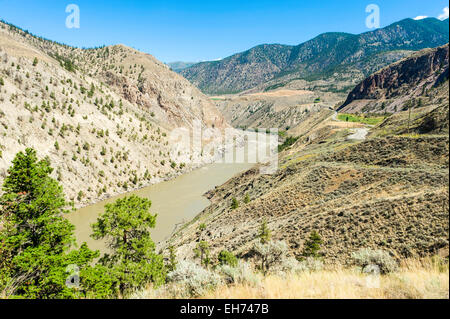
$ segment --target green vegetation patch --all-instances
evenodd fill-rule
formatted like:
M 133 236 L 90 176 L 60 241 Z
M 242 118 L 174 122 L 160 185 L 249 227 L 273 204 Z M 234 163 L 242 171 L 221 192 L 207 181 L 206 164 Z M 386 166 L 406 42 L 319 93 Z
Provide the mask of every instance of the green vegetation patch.
M 338 114 L 338 118 L 340 121 L 349 122 L 354 122 L 366 124 L 371 125 L 376 125 L 384 121 L 388 116 L 386 115 L 377 115 L 363 114 L 361 115 L 353 114 L 341 113 L 343 114 Z
M 298 139 L 298 137 L 288 137 L 284 142 L 284 143 L 278 146 L 278 152 L 281 152 L 287 148 L 293 145 Z

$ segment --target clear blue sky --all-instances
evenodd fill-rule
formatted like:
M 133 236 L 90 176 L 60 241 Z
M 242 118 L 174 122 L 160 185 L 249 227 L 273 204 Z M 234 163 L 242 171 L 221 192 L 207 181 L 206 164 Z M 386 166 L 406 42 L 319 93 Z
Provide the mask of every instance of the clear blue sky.
M 327 0 L 271 0 L 258 0 L 198 1 L 194 0 L 182 1 L 124 0 L 0 0 L 0 18 L 49 39 L 81 47 L 90 47 L 122 43 L 151 54 L 164 62 L 213 60 L 246 50 L 258 44 L 269 43 L 298 44 L 310 39 L 323 32 L 334 31 L 357 33 L 369 31 L 365 25 L 366 14 L 365 9 L 368 4 L 377 4 L 381 10 L 381 27 L 408 17 L 424 16 L 437 17 L 448 4 L 448 0 Z M 64 8 L 71 3 L 79 5 L 81 16 L 81 29 L 68 29 L 64 26 L 67 15 Z

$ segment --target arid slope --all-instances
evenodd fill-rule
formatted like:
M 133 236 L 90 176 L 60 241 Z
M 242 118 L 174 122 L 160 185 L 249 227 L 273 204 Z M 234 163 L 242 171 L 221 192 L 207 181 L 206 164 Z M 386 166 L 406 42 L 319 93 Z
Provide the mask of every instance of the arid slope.
M 196 218 L 174 235 L 170 242 L 176 246 L 181 256 L 190 257 L 198 240 L 204 240 L 210 243 L 213 257 L 222 249 L 227 249 L 243 257 L 252 257 L 251 249 L 263 220 L 267 220 L 275 240 L 286 240 L 293 254 L 300 256 L 310 232 L 317 231 L 324 241 L 322 251 L 325 262 L 329 264 L 345 264 L 349 262 L 351 253 L 361 248 L 385 249 L 400 259 L 406 257 L 431 255 L 448 249 L 449 237 L 449 172 L 448 104 L 414 109 L 410 112 L 400 112 L 376 127 L 366 127 L 371 132 L 365 140 L 348 140 L 351 128 L 359 124 L 334 121 L 334 112 L 325 110 L 312 115 L 313 119 L 302 123 L 295 131 L 300 137 L 297 143 L 280 154 L 279 170 L 273 175 L 261 175 L 256 167 L 232 179 L 206 194 L 213 203 Z M 232 198 L 236 198 L 240 204 L 237 209 L 231 209 Z M 423 122 L 433 124 L 434 129 L 423 130 Z M 409 135 L 400 129 L 406 127 L 410 117 Z M 206 231 L 199 233 L 198 226 L 206 223 Z M 248 195 L 251 201 L 245 205 L 244 199 Z
M 189 162 L 181 166 L 172 162 L 168 137 L 171 129 L 181 126 L 190 127 L 196 119 L 205 127 L 225 128 L 229 126 L 211 101 L 185 79 L 151 56 L 121 45 L 92 49 L 77 49 L 39 38 L 7 24 L 0 24 L 0 184 L 16 153 L 28 147 L 36 148 L 40 158 L 48 156 L 55 170 L 54 175 L 62 184 L 69 200 L 74 200 L 78 207 L 107 197 L 169 178 L 192 168 Z

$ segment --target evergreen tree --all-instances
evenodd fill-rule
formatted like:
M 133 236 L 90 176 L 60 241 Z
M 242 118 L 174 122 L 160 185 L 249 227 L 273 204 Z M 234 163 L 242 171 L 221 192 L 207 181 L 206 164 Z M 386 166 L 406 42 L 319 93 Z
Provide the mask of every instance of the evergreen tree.
M 195 256 L 198 258 L 200 258 L 200 261 L 201 265 L 205 265 L 207 268 L 210 262 L 209 253 L 209 246 L 208 242 L 204 241 L 200 241 L 194 250 Z
M 238 262 L 237 258 L 230 252 L 226 250 L 222 250 L 219 254 L 218 256 L 218 260 L 220 265 L 227 265 L 232 267 L 236 267 Z
M 260 230 L 258 236 L 258 237 L 260 240 L 261 244 L 266 244 L 270 241 L 271 237 L 271 232 L 267 225 L 267 221 L 265 220 L 263 220 L 262 225 L 261 223 Z
M 310 235 L 309 239 L 305 242 L 303 252 L 303 256 L 308 257 L 319 257 L 319 252 L 321 248 L 321 244 L 323 244 L 323 242 L 321 238 L 317 232 L 313 231 Z
M 81 271 L 86 270 L 94 258 L 98 257 L 98 252 L 91 251 L 84 243 L 79 250 L 73 249 L 74 239 L 73 233 L 74 227 L 62 215 L 67 211 L 63 208 L 68 206 L 64 198 L 62 188 L 57 182 L 49 176 L 52 171 L 48 159 L 38 161 L 36 152 L 29 148 L 24 152 L 17 153 L 3 185 L 4 194 L 0 197 L 0 217 L 3 222 L 3 228 L 0 234 L 0 287 L 10 296 L 16 296 L 24 298 L 76 298 L 81 296 L 82 291 L 65 284 L 69 276 L 68 267 L 73 264 Z
M 156 287 L 163 284 L 165 280 L 166 272 L 162 256 L 155 253 L 155 245 L 151 238 L 149 230 L 155 227 L 157 215 L 152 215 L 149 211 L 152 202 L 147 199 L 133 196 L 118 199 L 115 203 L 106 205 L 105 213 L 100 216 L 95 224 L 92 225 L 93 229 L 93 238 L 98 239 L 106 238 L 111 253 L 105 255 L 101 258 L 100 262 L 103 266 L 108 268 L 111 276 L 115 281 L 121 295 L 124 296 L 136 289 L 141 288 L 152 281 Z
M 174 246 L 170 245 L 168 249 L 169 249 L 169 262 L 168 271 L 174 271 L 176 268 L 177 263 L 176 259 L 176 255 Z
M 232 201 L 231 207 L 233 210 L 238 208 L 239 207 L 239 203 L 237 199 L 234 197 L 233 196 Z

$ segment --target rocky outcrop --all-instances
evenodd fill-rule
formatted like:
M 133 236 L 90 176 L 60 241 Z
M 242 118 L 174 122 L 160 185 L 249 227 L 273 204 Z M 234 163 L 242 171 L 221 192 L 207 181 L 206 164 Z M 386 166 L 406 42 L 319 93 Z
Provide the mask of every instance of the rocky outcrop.
M 374 108 L 365 108 L 370 102 L 370 100 L 376 100 L 384 102 L 385 110 L 394 111 L 401 111 L 401 108 L 394 109 L 386 108 L 387 104 L 392 105 L 395 100 L 401 99 L 402 103 L 412 98 L 426 95 L 427 90 L 439 84 L 448 79 L 449 59 L 449 44 L 433 49 L 426 49 L 414 54 L 410 57 L 390 65 L 371 75 L 354 88 L 349 94 L 346 101 L 338 110 L 349 111 L 357 111 L 374 112 Z

